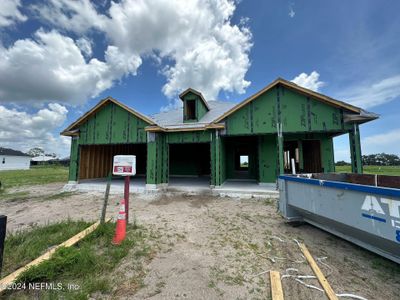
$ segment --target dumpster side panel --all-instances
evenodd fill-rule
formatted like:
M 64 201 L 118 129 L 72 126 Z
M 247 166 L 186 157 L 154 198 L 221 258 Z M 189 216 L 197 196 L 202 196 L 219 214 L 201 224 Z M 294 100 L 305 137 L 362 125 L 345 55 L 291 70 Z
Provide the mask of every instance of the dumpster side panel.
M 307 222 L 341 236 L 362 246 L 394 260 L 400 263 L 400 199 L 395 191 L 383 188 L 369 188 L 365 186 L 350 184 L 343 183 L 337 184 L 320 180 L 302 178 L 299 180 L 283 180 L 280 186 L 285 187 L 285 195 L 283 199 L 285 206 L 281 211 L 285 217 L 295 215 L 300 216 Z

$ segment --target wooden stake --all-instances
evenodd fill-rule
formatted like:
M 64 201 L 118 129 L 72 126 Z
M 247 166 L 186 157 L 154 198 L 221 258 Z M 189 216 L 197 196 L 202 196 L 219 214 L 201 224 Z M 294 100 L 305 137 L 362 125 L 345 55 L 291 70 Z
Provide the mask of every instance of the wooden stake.
M 111 182 L 112 177 L 111 172 L 110 172 L 108 176 L 108 179 L 105 194 L 102 210 L 101 219 L 100 217 L 100 222 L 102 225 L 105 221 L 106 213 L 108 202 L 109 195 Z
M 99 226 L 100 222 L 93 223 L 94 224 L 77 234 L 66 241 L 51 249 L 25 266 L 18 269 L 12 273 L 0 280 L 0 293 L 7 289 L 7 287 L 13 283 L 18 277 L 20 275 L 25 271 L 29 269 L 30 267 L 38 265 L 44 261 L 49 260 L 54 253 L 61 247 L 69 247 L 75 244 L 92 232 Z M 107 222 L 110 220 L 108 218 Z
M 280 273 L 277 271 L 271 271 L 269 272 L 270 274 L 271 290 L 272 300 L 284 300 L 283 291 L 280 277 Z
M 320 269 L 310 253 L 304 243 L 300 243 L 298 244 L 303 254 L 307 260 L 314 273 L 318 279 L 325 292 L 327 297 L 331 300 L 338 300 L 338 299 L 335 293 L 327 280 Z

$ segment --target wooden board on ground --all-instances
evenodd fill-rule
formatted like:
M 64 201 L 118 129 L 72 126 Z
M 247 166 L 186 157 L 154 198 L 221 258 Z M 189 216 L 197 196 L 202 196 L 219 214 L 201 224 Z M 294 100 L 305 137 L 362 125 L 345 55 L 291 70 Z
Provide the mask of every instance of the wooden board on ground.
M 280 277 L 280 273 L 277 271 L 270 271 L 271 292 L 272 300 L 284 300 L 283 291 Z
M 327 297 L 331 300 L 338 300 L 338 299 L 335 293 L 327 280 L 320 269 L 310 253 L 304 243 L 299 243 L 299 246 L 303 254 L 307 260 L 318 280 L 323 288 L 325 292 Z
M 42 262 L 50 259 L 53 254 L 61 247 L 69 247 L 75 244 L 92 232 L 99 226 L 100 222 L 98 221 L 84 230 L 72 237 L 66 241 L 51 249 L 45 253 L 23 267 L 20 268 L 0 280 L 0 293 L 7 289 L 7 287 L 13 283 L 18 277 L 20 275 L 25 271 L 29 269 L 30 267 L 38 265 Z

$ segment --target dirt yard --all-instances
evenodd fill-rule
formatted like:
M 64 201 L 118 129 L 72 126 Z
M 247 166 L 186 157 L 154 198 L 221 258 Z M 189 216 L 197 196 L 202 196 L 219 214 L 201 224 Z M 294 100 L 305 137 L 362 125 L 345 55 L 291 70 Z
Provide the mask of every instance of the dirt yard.
M 337 294 L 351 293 L 369 299 L 400 299 L 400 266 L 313 227 L 308 225 L 293 227 L 286 224 L 276 211 L 276 200 L 216 198 L 209 196 L 168 195 L 158 196 L 131 195 L 131 220 L 134 215 L 138 223 L 159 233 L 161 237 L 160 250 L 147 266 L 144 276 L 144 285 L 138 290 L 122 289 L 118 296 L 129 299 L 270 299 L 270 285 L 267 270 L 276 270 L 287 276 L 282 279 L 285 299 L 324 299 L 323 293 L 315 289 L 308 288 L 295 279 L 297 275 L 313 275 L 311 268 L 305 261 L 294 239 L 305 243 Z M 59 194 L 62 184 L 49 184 L 13 190 L 16 196 L 0 202 L 0 213 L 8 215 L 8 230 L 14 231 L 32 226 L 67 218 L 93 220 L 99 218 L 103 195 L 99 193 L 65 193 Z M 111 196 L 108 212 L 109 217 L 116 217 L 120 197 Z M 129 278 L 129 269 L 132 262 L 126 259 L 118 269 Z M 308 284 L 320 287 L 316 279 L 299 279 Z

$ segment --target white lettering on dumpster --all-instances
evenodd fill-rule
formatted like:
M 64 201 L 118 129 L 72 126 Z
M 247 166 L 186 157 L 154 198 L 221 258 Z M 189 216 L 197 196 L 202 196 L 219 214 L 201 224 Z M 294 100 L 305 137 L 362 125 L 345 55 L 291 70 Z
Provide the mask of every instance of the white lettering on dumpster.
M 367 211 L 375 211 L 376 213 L 385 215 L 385 213 L 382 207 L 382 204 L 386 204 L 388 205 L 389 215 L 392 217 L 396 218 L 400 218 L 400 201 L 386 198 L 380 198 L 378 201 L 377 197 L 371 195 L 367 195 L 362 205 L 361 209 Z
M 389 208 L 389 212 L 390 216 L 398 218 L 400 218 L 399 208 L 400 206 L 400 201 L 398 201 L 391 199 L 382 198 L 381 201 L 383 203 L 387 204 Z
M 366 211 L 370 211 L 372 210 L 380 214 L 385 214 L 383 210 L 376 197 L 374 196 L 367 195 L 365 199 L 361 209 Z

